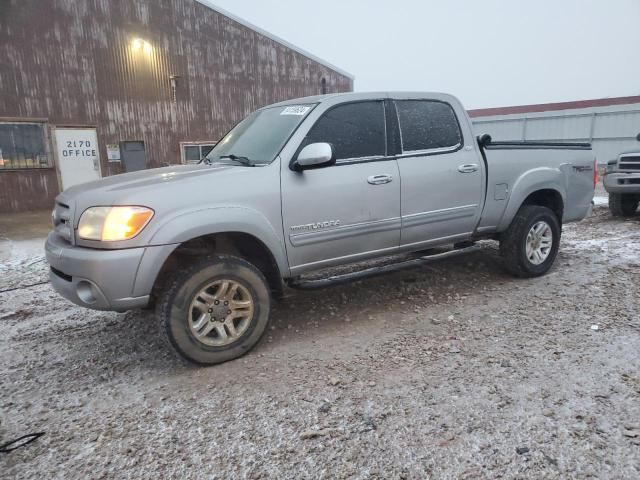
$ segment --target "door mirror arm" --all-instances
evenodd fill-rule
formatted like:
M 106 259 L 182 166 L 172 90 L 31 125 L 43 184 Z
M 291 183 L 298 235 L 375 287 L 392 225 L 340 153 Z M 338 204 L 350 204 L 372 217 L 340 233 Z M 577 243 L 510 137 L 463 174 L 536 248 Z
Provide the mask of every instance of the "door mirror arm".
M 485 133 L 477 137 L 477 141 L 480 148 L 485 148 L 492 142 L 492 138 L 491 135 Z

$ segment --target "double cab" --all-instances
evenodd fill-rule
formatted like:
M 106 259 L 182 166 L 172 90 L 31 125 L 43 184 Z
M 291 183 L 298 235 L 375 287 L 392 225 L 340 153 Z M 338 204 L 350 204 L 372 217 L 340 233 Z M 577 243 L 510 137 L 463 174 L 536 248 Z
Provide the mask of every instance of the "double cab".
M 76 304 L 93 309 L 119 311 L 154 306 L 161 332 L 180 355 L 199 364 L 214 364 L 241 356 L 257 343 L 267 327 L 272 299 L 288 285 L 298 285 L 305 276 L 331 267 L 384 256 L 485 239 L 498 240 L 506 269 L 521 278 L 542 275 L 552 266 L 558 250 L 562 224 L 583 219 L 590 212 L 596 179 L 595 160 L 589 144 L 494 142 L 487 134 L 477 137 L 462 103 L 446 93 L 344 93 L 302 98 L 267 106 L 250 114 L 227 133 L 199 164 L 167 167 L 118 175 L 69 188 L 55 199 L 54 227 L 45 244 L 51 283 L 59 293 Z

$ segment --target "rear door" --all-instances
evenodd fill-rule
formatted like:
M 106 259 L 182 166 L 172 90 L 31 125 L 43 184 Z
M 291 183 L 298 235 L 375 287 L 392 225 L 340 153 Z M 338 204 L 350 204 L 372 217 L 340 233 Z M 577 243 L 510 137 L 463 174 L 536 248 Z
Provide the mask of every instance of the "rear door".
M 480 216 L 483 200 L 483 182 L 484 168 L 476 151 L 472 146 L 473 136 L 466 125 L 464 131 L 451 104 L 443 100 L 407 99 L 394 101 L 400 130 L 401 148 L 398 163 L 402 182 L 401 191 L 402 219 L 401 246 L 418 245 L 436 240 L 464 238 L 472 233 Z
M 284 230 L 289 263 L 294 274 L 333 264 L 346 262 L 398 247 L 400 232 L 400 180 L 396 160 L 386 156 L 386 128 L 384 100 L 354 102 L 335 106 L 326 111 L 309 130 L 298 150 L 311 143 L 324 142 L 332 144 L 336 157 L 336 165 L 299 172 L 291 171 L 285 161 L 282 168 L 282 197 Z

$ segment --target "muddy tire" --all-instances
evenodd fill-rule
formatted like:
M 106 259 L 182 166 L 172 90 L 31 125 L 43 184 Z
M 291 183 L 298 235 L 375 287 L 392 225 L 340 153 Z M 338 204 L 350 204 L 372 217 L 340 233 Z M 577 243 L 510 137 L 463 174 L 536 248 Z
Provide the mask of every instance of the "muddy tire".
M 638 196 L 630 194 L 610 193 L 609 196 L 609 208 L 613 216 L 618 217 L 633 216 L 636 212 L 638 205 Z
M 561 228 L 559 220 L 552 210 L 543 206 L 525 205 L 520 208 L 509 227 L 502 235 L 500 241 L 500 252 L 503 259 L 505 269 L 513 275 L 524 278 L 540 276 L 546 273 L 552 266 L 558 251 L 561 234 Z
M 232 256 L 220 255 L 207 257 L 191 265 L 176 275 L 159 296 L 156 309 L 156 317 L 161 335 L 170 346 L 185 359 L 201 365 L 211 365 L 238 358 L 250 350 L 260 340 L 268 325 L 271 301 L 270 292 L 266 279 L 260 271 L 246 260 Z

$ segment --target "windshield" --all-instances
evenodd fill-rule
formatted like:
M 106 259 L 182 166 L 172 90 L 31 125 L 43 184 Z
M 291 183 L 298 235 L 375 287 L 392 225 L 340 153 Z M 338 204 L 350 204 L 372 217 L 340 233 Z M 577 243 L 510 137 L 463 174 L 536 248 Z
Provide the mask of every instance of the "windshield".
M 242 163 L 249 165 L 267 164 L 272 162 L 291 135 L 308 114 L 315 107 L 315 103 L 264 108 L 251 114 L 235 126 L 231 131 L 227 133 L 205 157 L 207 161 L 212 162 L 242 160 Z

